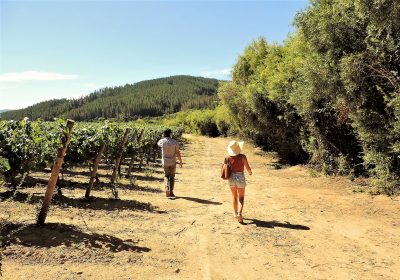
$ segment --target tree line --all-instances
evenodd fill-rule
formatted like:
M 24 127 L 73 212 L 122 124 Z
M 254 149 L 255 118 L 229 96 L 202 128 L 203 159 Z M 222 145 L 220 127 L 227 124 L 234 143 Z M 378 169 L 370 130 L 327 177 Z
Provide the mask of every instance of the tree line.
M 97 90 L 86 96 L 75 99 L 53 99 L 30 106 L 24 109 L 8 111 L 1 114 L 1 118 L 5 120 L 22 120 L 26 117 L 32 120 L 41 119 L 49 122 L 55 118 L 68 118 L 77 121 L 84 121 L 103 120 L 107 119 L 111 121 L 129 121 L 148 116 L 153 117 L 177 112 L 181 110 L 194 108 L 199 109 L 207 106 L 218 99 L 217 94 L 217 89 L 219 85 L 219 80 L 200 77 L 184 76 L 171 76 L 173 77 L 162 78 L 140 82 L 123 86 L 113 87 L 107 87 Z

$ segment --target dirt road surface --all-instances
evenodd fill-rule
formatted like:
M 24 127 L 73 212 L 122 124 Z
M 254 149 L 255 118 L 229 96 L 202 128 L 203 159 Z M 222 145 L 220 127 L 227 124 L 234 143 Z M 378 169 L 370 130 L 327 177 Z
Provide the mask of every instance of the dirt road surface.
M 259 149 L 245 142 L 244 151 L 254 172 L 252 176 L 246 175 L 248 183 L 243 214 L 245 223 L 240 224 L 233 216 L 230 191 L 226 182 L 219 178 L 220 167 L 231 139 L 185 135 L 187 142 L 182 148 L 184 167 L 178 170 L 175 191 L 176 199 L 166 199 L 163 187 L 163 175 L 159 161 L 146 168 L 135 171 L 133 180 L 122 180 L 119 189 L 120 200 L 113 199 L 107 184 L 97 184 L 92 193 L 94 198 L 89 201 L 83 201 L 86 184 L 73 184 L 73 180 L 88 182 L 87 171 L 71 173 L 66 179 L 72 181 L 63 192 L 64 196 L 54 199 L 44 227 L 35 227 L 35 216 L 46 186 L 38 184 L 33 187 L 21 189 L 22 193 L 34 193 L 29 203 L 23 203 L 27 198 L 20 194 L 14 202 L 1 201 L 0 211 L 7 215 L 12 211 L 19 214 L 11 218 L 12 224 L 3 231 L 3 237 L 9 244 L 3 251 L 3 275 L 0 279 L 241 279 L 400 279 L 400 199 L 353 192 L 355 184 L 345 178 L 333 177 L 310 177 L 307 168 L 299 166 L 274 170 L 274 160 Z M 3 185 L 0 190 L 4 197 L 8 189 Z M 100 181 L 107 182 L 106 171 Z M 17 226 L 21 223 L 25 225 L 22 229 Z

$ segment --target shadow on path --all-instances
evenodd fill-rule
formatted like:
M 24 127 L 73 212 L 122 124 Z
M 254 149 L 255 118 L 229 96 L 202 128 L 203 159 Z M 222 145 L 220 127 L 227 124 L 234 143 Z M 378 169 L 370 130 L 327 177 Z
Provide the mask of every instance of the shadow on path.
M 144 176 L 132 174 L 131 177 L 133 177 L 140 181 L 154 181 L 163 182 L 164 179 L 163 178 L 159 178 L 150 176 Z
M 109 198 L 94 197 L 92 196 L 87 199 L 85 198 L 72 198 L 62 195 L 54 194 L 51 204 L 53 205 L 57 205 L 61 207 L 71 207 L 81 209 L 103 210 L 112 211 L 124 210 L 139 211 L 145 211 L 157 213 L 164 213 L 166 211 L 158 210 L 158 206 L 154 206 L 150 203 L 141 202 L 136 200 L 125 200 Z M 13 201 L 17 201 L 23 203 L 31 203 L 29 204 L 42 203 L 44 195 L 40 195 L 34 194 L 31 196 L 25 193 L 17 192 L 13 197 L 13 192 L 9 191 L 4 193 L 0 193 L 0 201 L 12 197 Z
M 218 202 L 211 201 L 209 200 L 205 200 L 197 198 L 187 197 L 178 197 L 178 196 L 174 198 L 171 198 L 175 200 L 178 199 L 184 199 L 190 201 L 196 202 L 197 203 L 213 205 L 222 205 L 222 203 Z
M 100 249 L 105 248 L 111 252 L 128 251 L 133 251 L 138 253 L 151 251 L 151 248 L 137 246 L 138 241 L 134 241 L 131 239 L 123 240 L 113 236 L 105 234 L 91 233 L 83 233 L 78 227 L 61 223 L 49 223 L 39 227 L 34 224 L 30 224 L 21 228 L 20 225 L 10 224 L 5 227 L 2 231 L 2 235 L 10 242 L 14 244 L 20 244 L 27 247 L 33 246 L 46 248 L 62 246 L 71 247 L 77 244 L 83 244 L 87 247 Z
M 275 221 L 263 221 L 255 219 L 248 219 L 244 218 L 244 220 L 252 221 L 250 222 L 243 222 L 242 224 L 248 225 L 250 224 L 254 224 L 258 227 L 272 228 L 279 227 L 292 229 L 297 230 L 310 230 L 310 228 L 306 226 L 300 225 L 292 224 L 289 222 L 282 223 Z
M 145 211 L 159 213 L 166 213 L 163 211 L 155 210 L 159 207 L 154 206 L 150 203 L 146 203 L 135 200 L 124 200 L 108 198 L 93 197 L 87 198 L 71 198 L 64 196 L 55 195 L 52 203 L 58 205 L 62 207 L 73 207 L 82 209 L 103 210 L 113 211 L 120 210 L 124 210 Z

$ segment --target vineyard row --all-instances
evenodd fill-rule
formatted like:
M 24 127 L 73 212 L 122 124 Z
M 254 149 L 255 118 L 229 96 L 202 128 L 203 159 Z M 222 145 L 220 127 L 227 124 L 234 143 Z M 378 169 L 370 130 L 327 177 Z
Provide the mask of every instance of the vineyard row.
M 146 157 L 148 162 L 150 154 L 156 155 L 157 150 L 157 142 L 165 128 L 157 125 L 140 125 L 133 123 L 111 123 L 106 121 L 102 123 L 78 123 L 68 120 L 66 125 L 64 120 L 59 119 L 53 122 L 31 121 L 27 119 L 20 121 L 0 121 L 0 180 L 10 182 L 15 189 L 17 187 L 16 177 L 26 175 L 33 171 L 51 167 L 52 171 L 43 203 L 42 210 L 38 217 L 38 225 L 43 224 L 51 201 L 61 168 L 65 171 L 72 168 L 86 166 L 92 171 L 85 197 L 89 198 L 100 161 L 103 161 L 114 166 L 113 173 L 110 180 L 111 185 L 115 188 L 114 184 L 122 159 L 131 158 L 126 175 L 130 175 L 134 160 L 138 155 L 141 161 Z M 181 138 L 183 128 L 173 127 L 174 138 Z

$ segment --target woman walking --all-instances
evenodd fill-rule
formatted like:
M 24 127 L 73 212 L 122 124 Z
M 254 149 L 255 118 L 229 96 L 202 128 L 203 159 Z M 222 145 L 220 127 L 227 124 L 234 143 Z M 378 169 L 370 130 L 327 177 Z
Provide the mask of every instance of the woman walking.
M 246 182 L 244 174 L 244 166 L 250 175 L 252 175 L 252 171 L 248 163 L 247 158 L 242 152 L 244 142 L 237 142 L 233 140 L 229 144 L 227 149 L 229 157 L 228 158 L 230 165 L 231 169 L 231 173 L 228 182 L 230 188 L 233 196 L 233 201 L 234 215 L 238 220 L 239 222 L 243 222 L 242 214 L 244 203 L 244 198 L 245 192 Z

